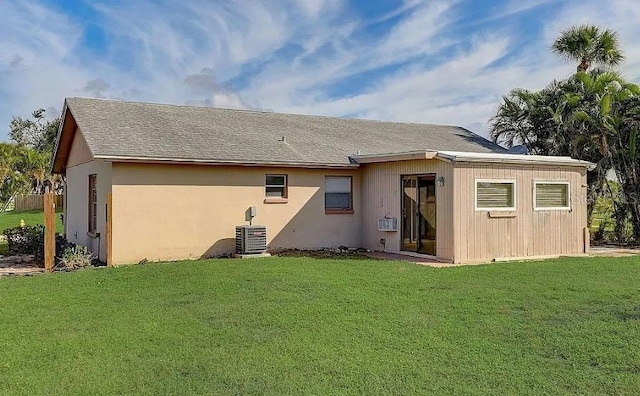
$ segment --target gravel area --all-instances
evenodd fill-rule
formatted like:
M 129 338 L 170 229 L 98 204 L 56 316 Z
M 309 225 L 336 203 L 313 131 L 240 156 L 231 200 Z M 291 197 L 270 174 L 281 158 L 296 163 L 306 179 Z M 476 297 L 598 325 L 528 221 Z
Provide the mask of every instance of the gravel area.
M 0 276 L 17 275 L 24 275 L 35 274 L 44 272 L 44 268 L 39 263 L 34 260 L 33 256 L 29 255 L 25 255 L 21 256 L 0 256 Z

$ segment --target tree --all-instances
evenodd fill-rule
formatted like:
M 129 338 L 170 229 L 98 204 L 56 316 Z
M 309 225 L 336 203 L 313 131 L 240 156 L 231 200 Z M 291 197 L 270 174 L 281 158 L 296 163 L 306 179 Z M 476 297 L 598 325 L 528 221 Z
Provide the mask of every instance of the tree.
M 515 89 L 505 96 L 496 114 L 492 119 L 490 136 L 492 140 L 508 147 L 521 144 L 526 146 L 530 153 L 541 155 L 565 155 L 568 150 L 565 134 L 561 127 L 563 120 L 563 113 L 567 104 L 571 102 L 565 97 L 567 81 L 554 81 L 541 91 L 532 91 L 521 89 Z
M 31 193 L 42 194 L 47 180 L 51 181 L 55 188 L 60 186 L 60 177 L 51 175 L 48 170 L 61 118 L 46 120 L 44 109 L 38 109 L 32 113 L 31 118 L 13 117 L 10 126 L 9 136 L 14 143 L 0 143 L 0 207 L 3 211 L 16 194 L 25 193 Z
M 33 112 L 31 118 L 24 119 L 21 117 L 14 117 L 10 123 L 10 127 L 9 136 L 11 140 L 22 146 L 30 147 L 40 152 L 52 152 L 54 147 L 57 134 L 61 119 L 60 117 L 49 121 L 45 117 L 45 109 L 38 109 Z
M 575 137 L 575 150 L 571 151 L 572 156 L 596 163 L 596 169 L 590 173 L 588 186 L 591 199 L 589 200 L 588 213 L 591 214 L 598 196 L 608 193 L 613 201 L 618 225 L 622 224 L 629 211 L 630 207 L 615 198 L 607 181 L 606 174 L 612 168 L 621 181 L 621 173 L 626 173 L 629 169 L 621 169 L 619 162 L 621 153 L 626 149 L 619 137 L 623 124 L 624 116 L 621 110 L 622 103 L 640 94 L 640 88 L 635 84 L 626 82 L 617 72 L 596 70 L 588 73 L 579 72 L 569 80 L 570 95 L 577 100 L 566 116 L 568 120 L 566 131 Z M 616 228 L 618 239 L 622 239 L 623 228 Z M 622 197 L 626 195 L 622 190 Z
M 592 25 L 581 25 L 577 26 L 573 26 L 563 31 L 553 44 L 552 49 L 553 52 L 569 61 L 578 61 L 577 72 L 587 72 L 593 64 L 608 67 L 617 66 L 625 59 L 619 47 L 619 41 L 617 33 L 608 29 L 601 30 L 600 28 Z
M 514 144 L 525 144 L 533 154 L 564 155 L 596 163 L 596 169 L 587 175 L 589 198 L 588 204 L 589 222 L 597 197 L 609 194 L 613 202 L 617 237 L 622 240 L 627 218 L 633 221 L 633 239 L 640 244 L 640 143 L 638 137 L 640 126 L 640 89 L 636 84 L 625 82 L 616 71 L 591 69 L 592 65 L 616 66 L 623 60 L 616 33 L 591 26 L 576 26 L 563 31 L 551 49 L 569 60 L 579 61 L 578 72 L 566 80 L 555 81 L 540 91 L 513 90 L 505 97 L 492 121 L 491 138 L 495 141 L 510 146 Z M 622 186 L 615 196 L 605 175 L 612 168 Z
M 0 208 L 3 213 L 8 204 L 17 193 L 28 191 L 29 181 L 21 171 L 21 158 L 23 157 L 25 148 L 21 147 L 16 144 L 6 143 L 0 142 Z
M 622 218 L 629 214 L 633 225 L 632 234 L 636 244 L 640 243 L 640 142 L 638 138 L 640 127 L 640 96 L 636 95 L 614 104 L 616 119 L 617 133 L 610 138 L 612 166 L 621 185 L 622 204 L 626 209 L 618 217 Z

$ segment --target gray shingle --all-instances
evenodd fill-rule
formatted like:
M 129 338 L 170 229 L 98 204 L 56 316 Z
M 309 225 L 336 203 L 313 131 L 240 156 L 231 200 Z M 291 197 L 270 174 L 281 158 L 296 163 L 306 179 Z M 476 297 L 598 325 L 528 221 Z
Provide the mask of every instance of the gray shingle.
M 67 103 L 93 154 L 97 156 L 135 157 L 192 160 L 223 161 L 237 161 L 253 163 L 301 163 L 335 165 L 349 164 L 349 156 L 357 153 L 364 154 L 392 153 L 419 150 L 442 150 L 472 152 L 506 152 L 503 148 L 461 127 L 410 123 L 401 123 L 251 111 L 141 103 L 99 99 L 69 98 Z

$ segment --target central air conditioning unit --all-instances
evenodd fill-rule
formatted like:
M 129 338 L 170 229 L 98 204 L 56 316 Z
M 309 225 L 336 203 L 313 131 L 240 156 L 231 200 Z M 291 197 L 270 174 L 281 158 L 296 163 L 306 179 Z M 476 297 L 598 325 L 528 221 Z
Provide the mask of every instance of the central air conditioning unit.
M 266 245 L 266 227 L 258 225 L 244 225 L 242 226 L 236 226 L 236 253 L 244 255 L 247 254 L 258 254 L 265 253 L 267 248 Z

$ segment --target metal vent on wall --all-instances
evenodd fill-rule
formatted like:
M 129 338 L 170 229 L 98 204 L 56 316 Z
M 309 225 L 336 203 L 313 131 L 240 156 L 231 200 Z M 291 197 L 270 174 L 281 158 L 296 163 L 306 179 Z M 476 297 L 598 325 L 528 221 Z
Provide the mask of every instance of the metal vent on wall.
M 236 226 L 236 254 L 258 254 L 266 252 L 266 227 L 258 225 L 246 225 L 242 226 Z

